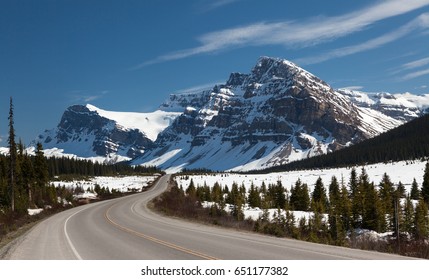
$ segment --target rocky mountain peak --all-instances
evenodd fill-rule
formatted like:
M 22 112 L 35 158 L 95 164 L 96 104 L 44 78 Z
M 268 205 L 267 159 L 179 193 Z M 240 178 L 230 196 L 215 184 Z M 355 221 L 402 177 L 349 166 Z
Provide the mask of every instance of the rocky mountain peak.
M 336 150 L 374 136 L 397 126 L 423 112 L 423 105 L 429 108 L 429 96 L 418 96 L 407 94 L 369 94 L 347 90 L 335 90 L 322 80 L 288 60 L 266 57 L 261 57 L 247 74 L 232 72 L 225 83 L 208 88 L 171 94 L 156 112 L 148 113 L 134 113 L 105 111 L 92 106 L 74 105 L 66 110 L 57 128 L 47 131 L 37 139 L 47 148 L 54 147 L 82 157 L 103 156 L 111 154 L 123 156 L 126 160 L 133 159 L 132 164 L 156 165 L 171 172 L 186 168 L 207 168 L 215 170 L 244 170 L 264 168 Z
M 44 134 L 40 134 L 36 142 L 41 142 L 45 148 L 58 148 L 63 149 L 70 153 L 83 157 L 91 157 L 100 156 L 105 157 L 111 155 L 117 155 L 131 159 L 142 155 L 145 149 L 152 147 L 153 142 L 149 139 L 140 130 L 126 128 L 120 125 L 115 121 L 102 116 L 97 112 L 91 109 L 95 107 L 80 105 L 73 105 L 66 109 L 57 127 L 51 130 L 46 130 Z

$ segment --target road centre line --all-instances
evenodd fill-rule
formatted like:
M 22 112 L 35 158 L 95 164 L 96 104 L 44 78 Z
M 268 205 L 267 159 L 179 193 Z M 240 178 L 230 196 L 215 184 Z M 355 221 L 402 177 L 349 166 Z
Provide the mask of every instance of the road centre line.
M 128 233 L 145 239 L 164 246 L 182 252 L 199 257 L 203 259 L 212 260 L 217 260 L 219 259 L 214 257 L 192 250 L 188 249 L 172 243 L 165 241 L 159 239 L 142 233 L 129 228 L 123 226 L 113 221 L 109 215 L 110 210 L 115 206 L 115 204 L 110 207 L 107 210 L 104 215 L 107 221 L 114 226 L 123 231 Z

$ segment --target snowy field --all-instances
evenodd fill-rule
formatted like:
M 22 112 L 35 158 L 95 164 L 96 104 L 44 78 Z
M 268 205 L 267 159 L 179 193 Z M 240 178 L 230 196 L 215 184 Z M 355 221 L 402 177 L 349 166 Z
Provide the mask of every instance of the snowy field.
M 197 175 L 191 176 L 187 179 L 183 176 L 177 176 L 175 181 L 186 190 L 192 178 L 196 186 L 206 184 L 211 187 L 217 182 L 222 186 L 227 186 L 230 188 L 235 181 L 239 186 L 243 184 L 248 190 L 250 188 L 252 181 L 255 186 L 260 187 L 263 181 L 267 185 L 276 183 L 280 180 L 283 186 L 288 190 L 293 186 L 298 179 L 307 184 L 310 191 L 312 191 L 317 179 L 321 177 L 326 188 L 327 188 L 333 176 L 335 176 L 341 184 L 342 177 L 347 187 L 350 176 L 351 168 L 337 168 L 335 169 L 320 169 L 297 171 L 263 174 L 246 174 L 224 173 L 209 175 Z M 394 184 L 403 183 L 407 191 L 410 191 L 414 177 L 421 188 L 424 170 L 426 162 L 418 161 L 402 161 L 388 164 L 381 163 L 363 166 L 370 177 L 368 178 L 377 185 L 381 182 L 383 174 L 387 173 Z M 362 166 L 355 166 L 358 176 L 360 175 Z
M 55 181 L 51 182 L 57 187 L 65 186 L 67 188 L 71 188 L 82 187 L 86 192 L 87 188 L 92 189 L 98 184 L 101 188 L 105 188 L 111 190 L 109 191 L 116 190 L 122 192 L 126 192 L 132 189 L 137 189 L 141 190 L 142 188 L 146 187 L 155 180 L 156 180 L 157 176 L 125 176 L 115 177 L 102 176 L 98 177 L 93 177 L 87 180 L 61 181 Z
M 335 169 L 320 169 L 264 174 L 246 174 L 224 173 L 209 175 L 182 176 L 176 176 L 177 184 L 185 189 L 188 187 L 191 179 L 194 181 L 195 186 L 206 184 L 211 187 L 217 182 L 223 187 L 228 186 L 229 190 L 234 182 L 241 186 L 243 183 L 248 191 L 252 183 L 259 188 L 264 181 L 266 185 L 276 183 L 280 180 L 285 188 L 289 191 L 298 179 L 307 184 L 311 193 L 317 180 L 320 176 L 327 190 L 333 176 L 337 177 L 339 183 L 343 179 L 346 187 L 350 178 L 351 168 L 337 168 Z M 418 161 L 403 161 L 398 162 L 385 164 L 381 163 L 364 166 L 370 180 L 377 185 L 381 182 L 383 174 L 387 173 L 395 185 L 402 182 L 409 193 L 414 177 L 421 188 L 426 162 Z M 251 218 L 256 220 L 264 212 L 258 208 L 252 208 L 244 205 L 244 214 L 245 218 Z M 305 217 L 307 221 L 312 216 L 312 212 L 297 211 L 292 211 L 297 221 Z M 278 209 L 268 209 L 269 217 L 272 218 L 277 214 Z M 362 166 L 355 166 L 358 176 L 361 172 Z M 208 207 L 211 203 L 203 203 Z M 286 215 L 282 209 L 281 215 Z M 228 204 L 224 210 L 228 210 Z

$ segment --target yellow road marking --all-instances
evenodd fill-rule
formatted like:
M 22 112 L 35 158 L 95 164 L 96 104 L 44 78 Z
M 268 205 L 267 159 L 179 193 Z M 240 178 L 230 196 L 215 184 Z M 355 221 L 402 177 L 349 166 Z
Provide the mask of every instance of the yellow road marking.
M 113 221 L 109 216 L 109 212 L 114 205 L 110 206 L 104 215 L 107 221 L 114 226 L 123 231 L 134 235 L 145 239 L 161 245 L 186 253 L 205 259 L 210 260 L 217 260 L 219 259 L 205 254 L 188 249 L 174 244 L 166 241 L 161 240 L 156 238 L 142 233 L 123 226 Z

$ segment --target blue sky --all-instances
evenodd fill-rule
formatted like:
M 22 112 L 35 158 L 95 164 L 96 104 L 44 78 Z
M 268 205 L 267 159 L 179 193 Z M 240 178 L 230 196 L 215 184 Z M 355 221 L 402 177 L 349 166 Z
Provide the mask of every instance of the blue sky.
M 27 144 L 41 132 L 57 125 L 64 110 L 70 105 L 89 103 L 107 110 L 146 112 L 154 110 L 173 92 L 224 82 L 231 72 L 249 72 L 259 57 L 264 55 L 289 59 L 328 82 L 334 88 L 351 87 L 365 91 L 410 92 L 418 94 L 429 93 L 429 0 L 347 1 L 222 0 L 215 1 L 203 0 L 184 1 L 164 0 L 0 0 L 0 131 L 1 145 L 6 146 L 9 95 L 14 98 L 16 134 Z

